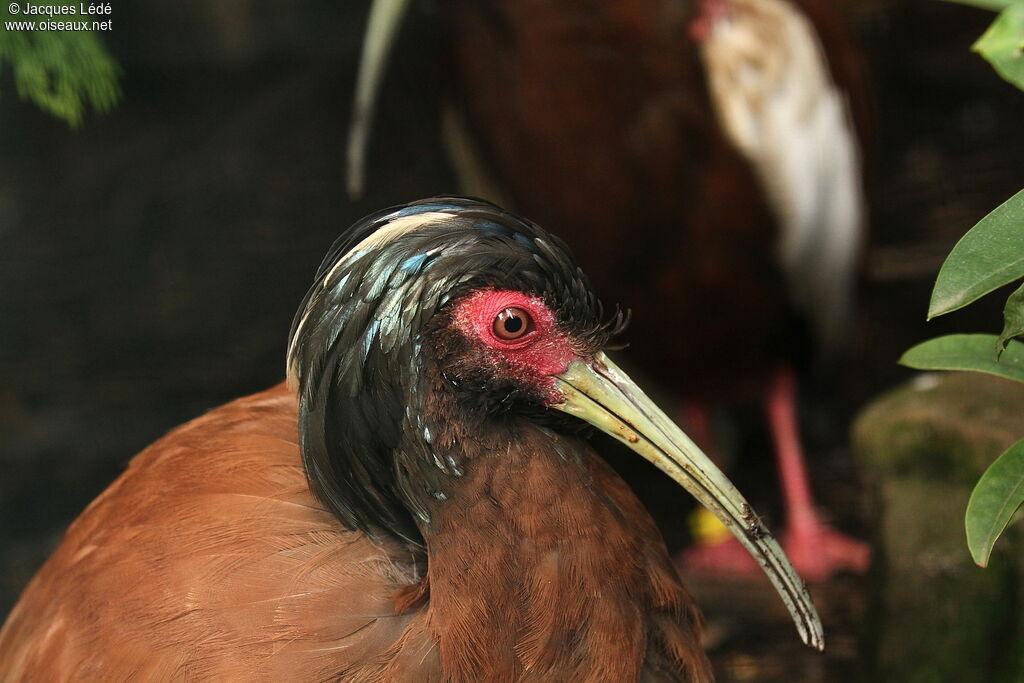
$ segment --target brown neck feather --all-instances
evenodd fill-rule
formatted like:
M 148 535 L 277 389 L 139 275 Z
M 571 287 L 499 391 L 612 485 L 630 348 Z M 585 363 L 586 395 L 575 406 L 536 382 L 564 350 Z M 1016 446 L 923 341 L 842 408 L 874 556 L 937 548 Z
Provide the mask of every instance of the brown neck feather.
M 465 470 L 446 501 L 438 503 L 424 532 L 429 554 L 429 627 L 439 640 L 442 669 L 453 680 L 636 680 L 642 672 L 663 672 L 674 680 L 708 680 L 710 673 L 700 646 L 699 616 L 669 561 L 664 545 L 650 518 L 622 480 L 582 442 L 559 436 L 535 425 L 517 425 L 518 441 L 497 450 L 475 441 L 476 453 L 466 453 Z

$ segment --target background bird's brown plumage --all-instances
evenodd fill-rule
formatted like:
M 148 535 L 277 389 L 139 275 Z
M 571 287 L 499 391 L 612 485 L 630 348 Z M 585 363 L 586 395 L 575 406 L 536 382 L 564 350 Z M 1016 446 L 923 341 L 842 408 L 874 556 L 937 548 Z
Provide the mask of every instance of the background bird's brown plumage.
M 450 11 L 454 99 L 489 179 L 516 208 L 544 225 L 558 225 L 599 290 L 613 292 L 634 312 L 629 336 L 633 361 L 682 397 L 715 402 L 735 400 L 762 390 L 779 362 L 794 360 L 791 298 L 779 260 L 780 222 L 754 169 L 725 131 L 708 93 L 708 77 L 690 27 L 700 14 L 702 3 L 634 0 L 618 3 L 545 1 L 472 3 L 453 0 L 443 4 Z M 826 4 L 813 0 L 788 3 L 808 17 L 818 34 L 834 80 L 847 97 L 861 132 L 867 129 L 867 104 L 859 55 L 838 17 Z M 742 355 L 722 352 L 754 330 L 758 343 L 745 344 Z M 683 333 L 699 325 L 701 334 Z

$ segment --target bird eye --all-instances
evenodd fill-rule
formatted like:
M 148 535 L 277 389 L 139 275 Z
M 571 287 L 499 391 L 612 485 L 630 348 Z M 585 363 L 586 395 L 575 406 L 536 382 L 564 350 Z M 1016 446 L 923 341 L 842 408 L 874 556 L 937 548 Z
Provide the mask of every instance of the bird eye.
M 498 339 L 509 341 L 520 339 L 530 331 L 533 326 L 531 317 L 524 309 L 513 307 L 509 307 L 500 312 L 496 317 L 493 324 L 493 333 Z

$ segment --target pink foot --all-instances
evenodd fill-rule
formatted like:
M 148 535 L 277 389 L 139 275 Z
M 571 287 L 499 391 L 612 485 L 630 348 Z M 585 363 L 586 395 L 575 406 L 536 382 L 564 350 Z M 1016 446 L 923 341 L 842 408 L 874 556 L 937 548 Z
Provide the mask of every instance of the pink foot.
M 813 583 L 826 581 L 836 574 L 843 572 L 864 573 L 868 568 L 870 553 L 867 544 L 844 535 L 824 524 L 796 533 L 787 533 L 782 540 L 783 549 L 800 577 L 805 581 Z M 746 550 L 734 537 L 709 545 L 695 545 L 681 552 L 675 559 L 682 572 L 706 576 L 723 575 L 740 578 L 752 578 L 762 576 L 763 571 Z
M 676 556 L 676 562 L 682 572 L 706 576 L 725 575 L 733 577 L 752 578 L 763 574 L 762 570 L 745 548 L 734 537 L 709 545 L 695 545 L 683 551 Z
M 786 532 L 782 539 L 782 546 L 797 572 L 807 582 L 821 582 L 827 580 L 837 573 L 847 571 L 860 574 L 867 570 L 870 558 L 870 552 L 867 544 L 847 536 L 820 522 L 814 522 L 798 530 L 794 529 Z

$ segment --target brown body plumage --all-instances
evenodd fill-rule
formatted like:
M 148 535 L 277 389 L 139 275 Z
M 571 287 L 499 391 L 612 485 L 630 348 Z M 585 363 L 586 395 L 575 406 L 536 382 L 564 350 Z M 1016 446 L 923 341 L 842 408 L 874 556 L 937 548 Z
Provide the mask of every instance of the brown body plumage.
M 699 647 L 699 619 L 646 512 L 625 485 L 588 449 L 572 455 L 568 472 L 564 455 L 546 449 L 540 434 L 509 453 L 483 453 L 458 492 L 468 503 L 439 516 L 437 534 L 428 540 L 429 574 L 423 557 L 394 542 L 376 542 L 343 526 L 311 496 L 299 458 L 295 396 L 281 386 L 224 406 L 171 432 L 137 456 L 124 474 L 73 523 L 59 549 L 30 584 L 0 636 L 4 680 L 196 680 L 301 681 L 326 680 L 632 680 L 644 673 L 647 680 L 709 680 L 708 664 Z

